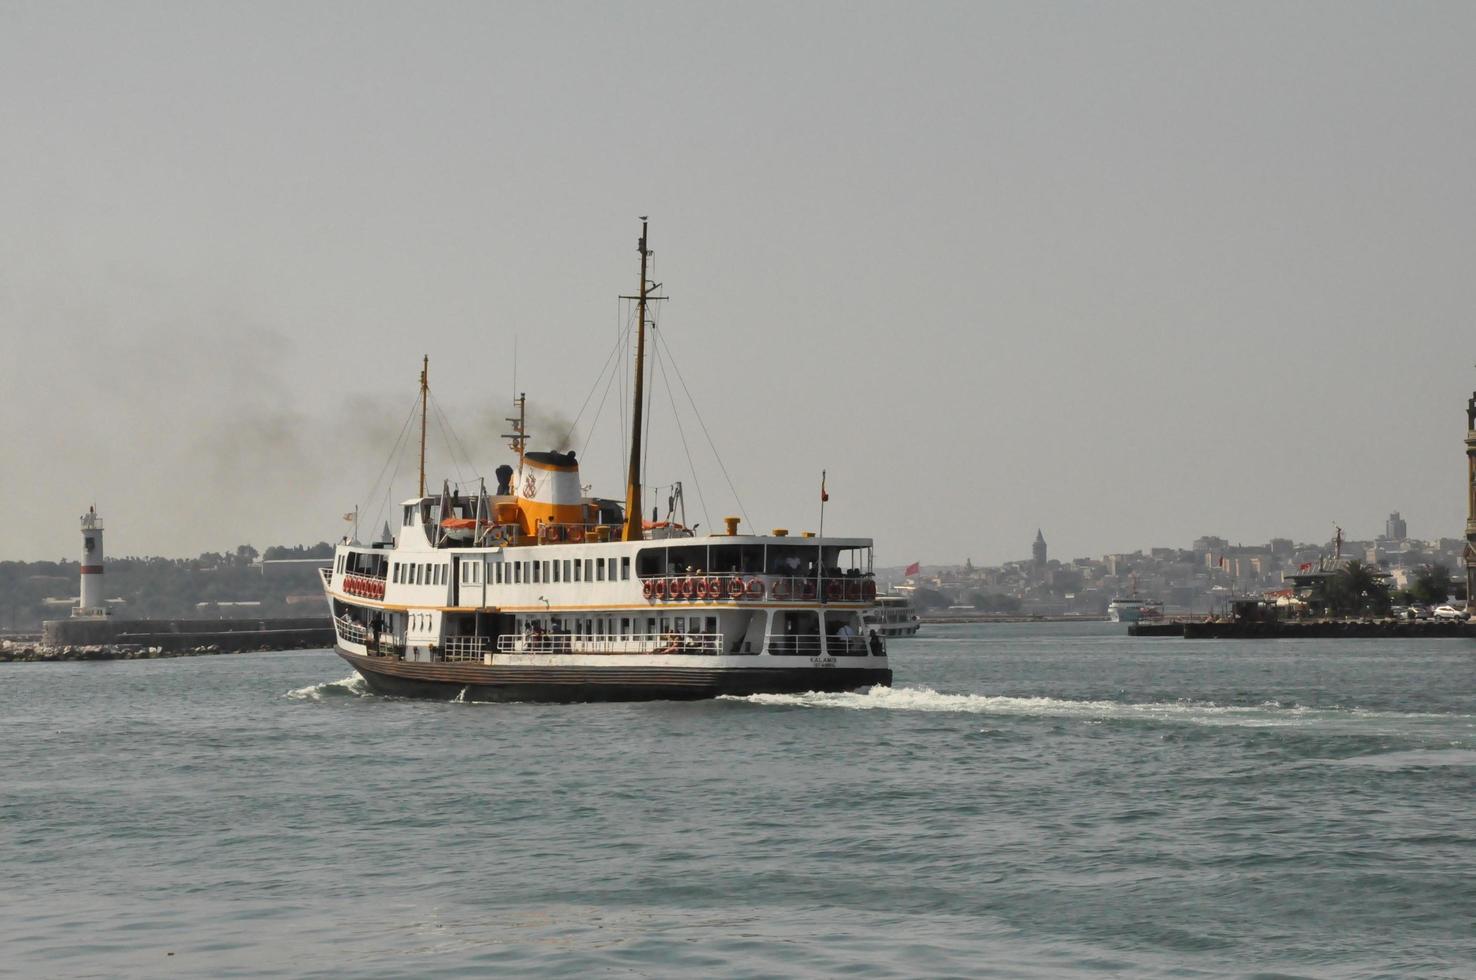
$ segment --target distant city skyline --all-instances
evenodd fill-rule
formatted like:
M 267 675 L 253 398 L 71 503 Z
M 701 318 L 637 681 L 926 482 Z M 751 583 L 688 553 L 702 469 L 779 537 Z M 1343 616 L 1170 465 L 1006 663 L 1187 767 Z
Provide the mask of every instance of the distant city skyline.
M 490 473 L 506 456 L 497 437 L 515 391 L 527 391 L 548 448 L 570 424 L 594 493 L 623 496 L 625 384 L 601 372 L 627 315 L 617 297 L 633 291 L 638 215 L 650 215 L 665 367 L 655 369 L 649 486 L 685 482 L 689 514 L 706 529 L 740 513 L 746 529 L 818 529 L 820 471 L 828 471 L 827 533 L 875 537 L 879 563 L 1017 560 L 1043 527 L 1053 555 L 1098 555 L 1187 541 L 1210 530 L 1231 539 L 1371 537 L 1396 508 L 1417 537 L 1459 536 L 1465 523 L 1464 404 L 1473 387 L 1476 226 L 1473 6 L 1312 3 L 1288 7 L 1137 5 L 614 5 L 8 5 L 0 14 L 0 114 L 12 152 L 0 160 L 0 495 L 11 507 L 0 560 L 72 557 L 77 515 L 96 502 L 115 554 L 181 555 L 337 538 L 355 505 L 372 528 L 414 490 L 413 448 L 388 458 L 413 403 L 420 356 L 430 354 L 432 390 L 470 460 L 457 464 L 433 426 L 429 479 Z M 703 418 L 670 419 L 691 395 Z

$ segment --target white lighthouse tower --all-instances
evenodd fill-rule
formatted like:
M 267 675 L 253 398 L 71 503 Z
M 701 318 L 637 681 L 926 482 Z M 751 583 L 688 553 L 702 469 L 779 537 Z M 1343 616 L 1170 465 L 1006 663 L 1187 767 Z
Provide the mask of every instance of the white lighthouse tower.
M 82 544 L 79 605 L 73 610 L 73 617 L 103 617 L 108 613 L 103 595 L 104 552 L 103 547 L 103 524 L 93 505 L 81 518 Z

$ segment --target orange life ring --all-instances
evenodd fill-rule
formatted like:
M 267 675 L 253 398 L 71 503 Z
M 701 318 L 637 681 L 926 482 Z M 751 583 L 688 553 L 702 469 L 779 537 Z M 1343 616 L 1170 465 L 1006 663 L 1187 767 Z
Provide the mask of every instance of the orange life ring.
M 694 597 L 696 590 L 695 580 L 691 577 L 687 577 L 682 580 L 682 598 L 687 599 L 691 599 Z
M 764 594 L 764 583 L 761 579 L 753 578 L 748 581 L 746 590 L 749 597 L 755 599 L 761 599 Z
M 788 598 L 792 589 L 785 579 L 780 579 L 775 582 L 771 591 L 772 598 L 776 600 L 783 600 Z M 750 588 L 753 583 L 760 580 L 755 579 L 750 581 Z
M 665 599 L 667 594 L 667 581 L 663 578 L 659 578 L 654 581 L 653 588 L 654 594 L 657 599 Z
M 574 525 L 566 528 L 566 540 L 572 543 L 581 543 L 584 539 L 584 528 L 580 525 Z
M 708 579 L 699 577 L 693 581 L 693 590 L 696 598 L 700 600 L 705 600 L 709 598 Z
M 725 593 L 725 588 L 724 579 L 714 576 L 707 579 L 707 591 L 710 598 L 715 600 L 723 598 Z
M 728 580 L 727 587 L 727 593 L 730 598 L 735 599 L 741 599 L 745 592 L 746 587 L 742 578 L 738 576 L 734 576 Z
M 648 579 L 643 582 L 642 589 L 644 598 L 649 600 L 653 597 L 654 589 L 654 583 Z

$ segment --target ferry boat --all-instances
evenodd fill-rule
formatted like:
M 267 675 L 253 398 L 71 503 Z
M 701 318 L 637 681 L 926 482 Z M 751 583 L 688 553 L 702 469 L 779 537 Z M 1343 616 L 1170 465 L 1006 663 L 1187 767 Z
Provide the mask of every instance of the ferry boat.
M 1107 611 L 1109 621 L 1129 624 L 1146 621 L 1157 621 L 1163 618 L 1163 604 L 1160 600 L 1140 598 L 1133 596 L 1115 598 L 1110 601 Z
M 723 532 L 698 534 L 675 519 L 642 521 L 641 442 L 648 298 L 647 225 L 644 218 L 638 246 L 641 259 L 631 437 L 625 501 L 585 495 L 575 453 L 527 451 L 521 398 L 511 446 L 516 456 L 498 468 L 495 494 L 482 484 L 466 495 L 444 483 L 439 493 L 426 493 L 424 468 L 428 357 L 420 376 L 421 442 L 419 494 L 401 503 L 398 532 L 384 542 L 342 542 L 321 577 L 336 629 L 336 650 L 378 694 L 441 699 L 561 702 L 701 698 L 762 693 L 837 692 L 892 682 L 883 639 L 865 633 L 862 619 L 876 600 L 871 539 L 739 532 L 740 519 L 727 517 Z
M 909 595 L 894 593 L 883 593 L 876 596 L 874 607 L 863 615 L 864 627 L 868 636 L 873 630 L 883 637 L 912 636 L 918 632 L 920 622 Z

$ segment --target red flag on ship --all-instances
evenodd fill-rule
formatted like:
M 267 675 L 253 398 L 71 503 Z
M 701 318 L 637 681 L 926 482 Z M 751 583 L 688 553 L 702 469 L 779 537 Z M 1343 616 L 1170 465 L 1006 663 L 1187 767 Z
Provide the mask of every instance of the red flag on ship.
M 822 471 L 822 481 L 820 491 L 820 499 L 822 503 L 827 502 L 829 498 L 826 488 L 826 475 L 825 471 Z
M 908 576 L 912 576 L 920 573 L 920 562 L 915 562 L 908 565 L 905 570 L 904 574 Z

